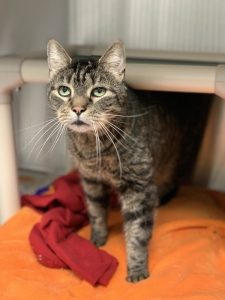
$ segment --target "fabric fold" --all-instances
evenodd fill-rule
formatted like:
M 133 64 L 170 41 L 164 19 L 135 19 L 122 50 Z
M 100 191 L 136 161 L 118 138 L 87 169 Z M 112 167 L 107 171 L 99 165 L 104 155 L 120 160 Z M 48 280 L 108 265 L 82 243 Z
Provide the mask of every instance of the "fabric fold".
M 61 177 L 53 182 L 53 187 L 49 195 L 48 193 L 37 195 L 24 195 L 22 198 L 22 204 L 30 206 L 43 212 L 42 218 L 40 223 L 35 224 L 30 233 L 29 240 L 32 248 L 39 262 L 47 267 L 56 268 L 66 268 L 70 269 L 81 278 L 87 280 L 90 284 L 95 285 L 100 284 L 106 286 L 116 270 L 118 264 L 118 260 L 103 250 L 98 248 L 89 241 L 74 232 L 88 223 L 87 213 L 84 202 L 84 194 L 80 184 L 79 175 L 76 173 L 71 173 Z M 115 195 L 112 195 L 112 202 L 115 202 Z

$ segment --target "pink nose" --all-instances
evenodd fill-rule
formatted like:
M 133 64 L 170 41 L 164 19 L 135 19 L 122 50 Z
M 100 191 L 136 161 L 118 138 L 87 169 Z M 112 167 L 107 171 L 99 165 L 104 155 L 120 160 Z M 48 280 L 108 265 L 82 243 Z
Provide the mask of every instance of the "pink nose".
M 78 107 L 73 107 L 72 110 L 78 115 L 79 115 L 85 111 L 87 109 L 83 107 L 80 107 L 76 106 Z

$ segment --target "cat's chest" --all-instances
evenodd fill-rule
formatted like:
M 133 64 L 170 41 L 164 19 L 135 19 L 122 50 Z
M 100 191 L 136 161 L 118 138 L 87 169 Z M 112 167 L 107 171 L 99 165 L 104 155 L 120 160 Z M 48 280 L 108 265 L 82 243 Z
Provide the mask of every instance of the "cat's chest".
M 105 155 L 100 158 L 98 157 L 89 158 L 87 159 L 79 157 L 80 156 L 75 157 L 75 164 L 80 173 L 81 173 L 83 177 L 95 179 L 96 178 L 109 183 L 111 185 L 117 187 L 119 184 L 119 180 L 120 176 L 119 171 L 120 167 L 119 166 L 119 161 L 117 157 L 110 155 Z

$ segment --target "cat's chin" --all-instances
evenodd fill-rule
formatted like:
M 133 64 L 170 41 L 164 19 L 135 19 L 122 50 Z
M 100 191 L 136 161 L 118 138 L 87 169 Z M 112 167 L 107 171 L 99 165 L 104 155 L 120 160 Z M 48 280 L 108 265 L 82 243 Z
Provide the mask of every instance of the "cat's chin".
M 88 132 L 92 130 L 92 127 L 90 125 L 86 124 L 79 125 L 75 124 L 71 124 L 67 126 L 69 127 L 68 128 L 73 131 L 76 132 L 83 133 Z

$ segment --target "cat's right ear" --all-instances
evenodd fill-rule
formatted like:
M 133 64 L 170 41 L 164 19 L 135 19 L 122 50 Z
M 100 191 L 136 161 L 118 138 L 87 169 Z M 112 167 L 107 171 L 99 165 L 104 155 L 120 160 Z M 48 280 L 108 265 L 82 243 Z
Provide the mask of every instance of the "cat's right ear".
M 126 61 L 125 50 L 123 43 L 120 41 L 116 41 L 110 46 L 99 60 L 99 64 L 101 64 L 105 70 L 112 74 L 117 80 L 121 82 L 124 78 Z
M 49 40 L 47 47 L 47 51 L 48 63 L 50 78 L 51 78 L 62 69 L 66 67 L 70 64 L 72 60 L 63 47 L 55 40 Z

